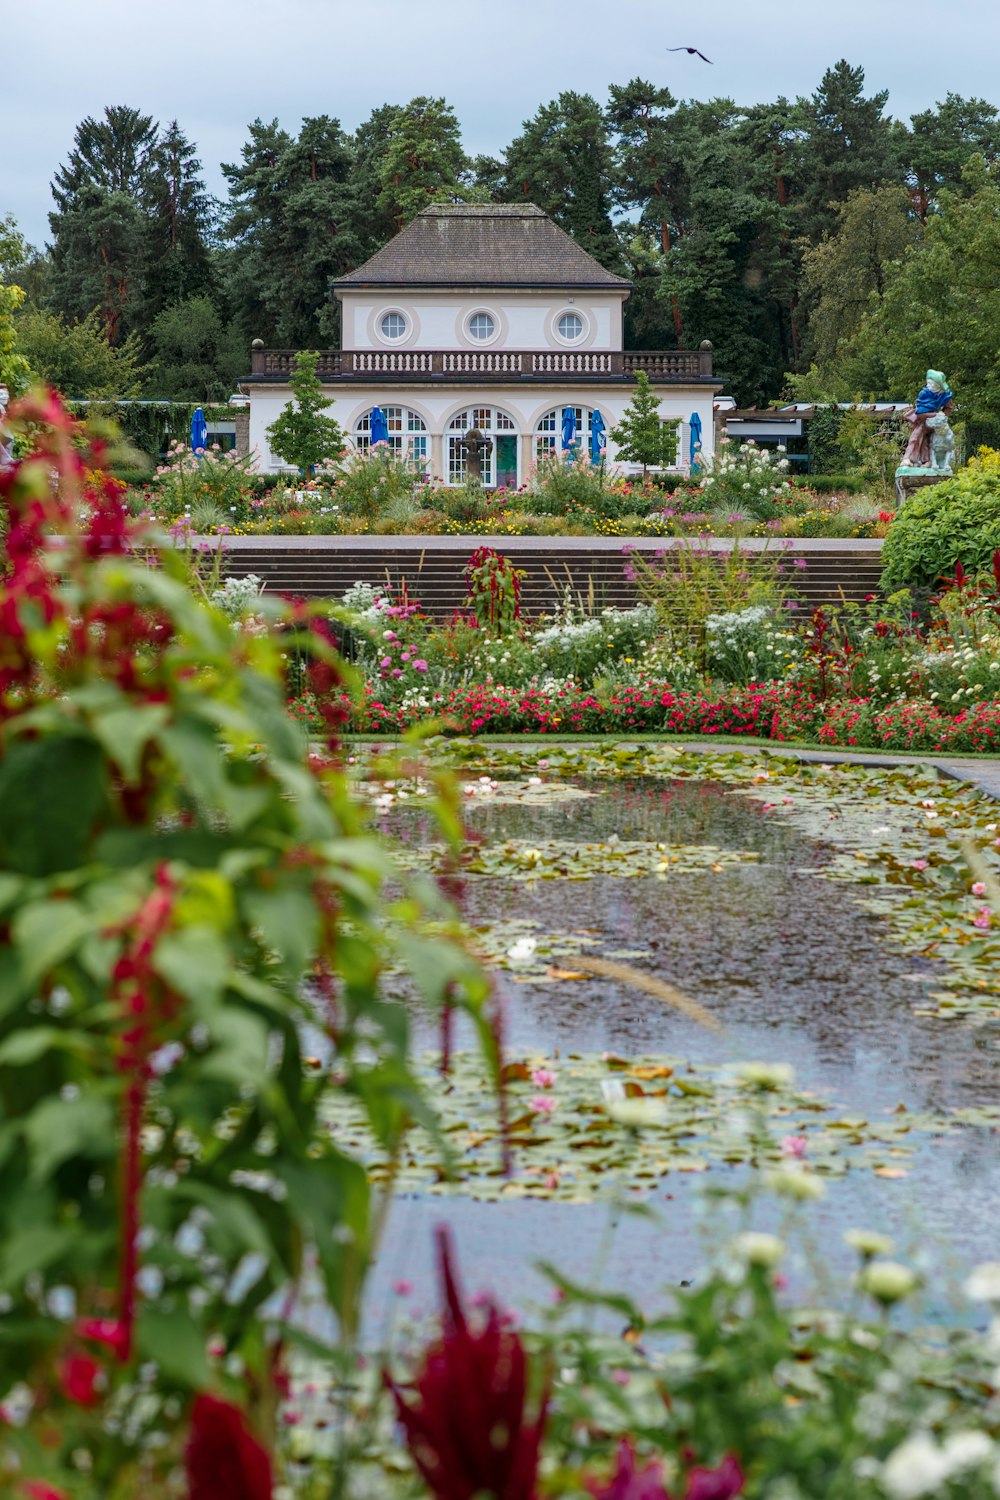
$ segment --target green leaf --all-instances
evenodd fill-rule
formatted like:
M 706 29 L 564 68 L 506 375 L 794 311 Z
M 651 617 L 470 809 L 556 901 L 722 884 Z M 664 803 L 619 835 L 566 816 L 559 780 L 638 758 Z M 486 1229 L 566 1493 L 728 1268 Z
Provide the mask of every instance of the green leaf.
M 10 869 L 32 875 L 44 875 L 75 868 L 83 862 L 93 832 L 107 803 L 106 765 L 98 743 L 77 735 L 10 744 L 0 762 L 0 861 Z
M 212 1376 L 207 1355 L 205 1334 L 186 1311 L 178 1307 L 169 1310 L 147 1305 L 142 1308 L 137 1327 L 137 1342 L 141 1359 L 155 1362 L 166 1379 L 191 1389 L 204 1389 L 211 1384 Z
M 86 1032 L 39 1025 L 16 1030 L 0 1044 L 0 1065 L 22 1066 L 36 1061 L 54 1048 L 61 1049 L 83 1056 L 94 1049 L 95 1039 Z
M 311 891 L 305 882 L 293 884 L 287 882 L 270 888 L 252 887 L 243 895 L 243 904 L 250 922 L 259 928 L 266 945 L 276 953 L 288 977 L 294 981 L 301 978 L 316 947 L 319 935 L 319 913 Z
M 0 1287 L 18 1289 L 29 1273 L 42 1271 L 70 1250 L 81 1232 L 73 1227 L 48 1224 L 31 1224 L 10 1234 L 0 1248 Z
M 225 943 L 217 933 L 205 926 L 194 926 L 163 936 L 157 944 L 154 955 L 154 966 L 157 973 L 179 993 L 198 1005 L 218 998 L 226 981 L 229 968 L 229 956 Z
M 76 1157 L 96 1158 L 114 1155 L 117 1149 L 115 1111 L 109 1099 L 91 1094 L 72 1099 L 51 1098 L 38 1105 L 26 1119 L 24 1129 L 32 1161 L 32 1174 L 36 1180 L 44 1180 L 64 1162 Z
M 91 915 L 79 903 L 65 900 L 35 902 L 18 912 L 12 923 L 12 940 L 18 951 L 19 967 L 27 986 L 33 985 L 56 968 L 92 931 Z
M 109 758 L 119 766 L 127 782 L 133 783 L 138 780 L 143 753 L 146 746 L 166 724 L 171 713 L 168 704 L 131 705 L 93 716 L 92 724 L 94 732 Z

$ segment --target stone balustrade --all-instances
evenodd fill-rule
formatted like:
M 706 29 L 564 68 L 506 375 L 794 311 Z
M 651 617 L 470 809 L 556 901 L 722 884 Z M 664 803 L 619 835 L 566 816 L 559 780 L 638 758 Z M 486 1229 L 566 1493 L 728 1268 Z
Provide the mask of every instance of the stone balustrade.
M 357 378 L 388 377 L 397 380 L 512 378 L 539 381 L 574 379 L 632 381 L 637 373 L 643 371 L 657 384 L 696 382 L 713 378 L 712 347 L 707 341 L 697 350 L 644 351 L 463 349 L 457 350 L 378 349 L 346 351 L 329 350 L 319 353 L 318 373 L 323 380 L 344 381 Z M 270 349 L 255 345 L 252 350 L 252 379 L 285 381 L 291 373 L 297 351 L 289 349 Z

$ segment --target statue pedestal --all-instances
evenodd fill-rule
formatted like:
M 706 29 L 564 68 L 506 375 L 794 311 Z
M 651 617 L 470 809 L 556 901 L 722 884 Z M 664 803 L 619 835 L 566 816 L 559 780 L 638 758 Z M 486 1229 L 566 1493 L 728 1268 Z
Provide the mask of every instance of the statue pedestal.
M 953 477 L 951 471 L 928 466 L 923 467 L 899 465 L 895 474 L 895 486 L 898 505 L 902 506 L 910 498 L 921 489 Z

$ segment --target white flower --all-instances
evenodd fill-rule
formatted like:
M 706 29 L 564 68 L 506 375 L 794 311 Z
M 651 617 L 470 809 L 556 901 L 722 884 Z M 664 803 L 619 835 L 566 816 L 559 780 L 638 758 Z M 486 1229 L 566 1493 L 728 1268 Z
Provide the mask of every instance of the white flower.
M 732 1244 L 732 1248 L 739 1258 L 748 1265 L 764 1269 L 772 1269 L 780 1262 L 785 1252 L 785 1246 L 779 1238 L 771 1234 L 758 1232 L 746 1232 L 736 1237 Z
M 537 947 L 537 939 L 530 937 L 519 938 L 508 950 L 507 955 L 508 959 L 514 963 L 529 962 L 535 954 Z
M 975 1267 L 965 1284 L 965 1291 L 968 1298 L 973 1301 L 995 1304 L 1000 1303 L 1000 1262 L 987 1262 Z
M 890 1456 L 882 1469 L 882 1486 L 894 1500 L 917 1500 L 921 1496 L 933 1493 L 948 1477 L 948 1466 L 943 1453 L 929 1433 L 918 1432 L 911 1435 Z
M 894 1242 L 888 1237 L 873 1231 L 861 1229 L 850 1229 L 843 1234 L 843 1241 L 850 1247 L 866 1258 L 871 1258 L 877 1256 L 885 1256 L 891 1253 L 894 1247 Z
M 899 1263 L 887 1260 L 873 1260 L 862 1269 L 858 1279 L 859 1286 L 876 1300 L 887 1306 L 904 1299 L 916 1289 L 918 1282 L 916 1274 L 909 1268 Z
M 799 1201 L 815 1201 L 825 1196 L 825 1186 L 815 1173 L 789 1162 L 766 1176 L 766 1184 L 771 1190 L 780 1195 Z
M 607 1112 L 614 1121 L 630 1129 L 637 1130 L 666 1123 L 669 1116 L 667 1105 L 663 1100 L 651 1098 L 628 1098 L 608 1104 Z
M 774 1091 L 791 1084 L 794 1078 L 794 1070 L 791 1065 L 780 1063 L 769 1063 L 762 1061 L 749 1061 L 738 1066 L 736 1070 L 737 1077 L 743 1081 L 763 1090 Z

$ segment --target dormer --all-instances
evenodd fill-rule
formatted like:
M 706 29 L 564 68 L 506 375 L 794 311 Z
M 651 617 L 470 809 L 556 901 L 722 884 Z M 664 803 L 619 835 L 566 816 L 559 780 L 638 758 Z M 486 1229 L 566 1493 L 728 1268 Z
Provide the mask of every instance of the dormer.
M 363 265 L 333 284 L 342 306 L 342 346 L 343 350 L 621 351 L 623 347 L 623 307 L 632 287 L 627 280 L 606 270 L 535 205 L 448 204 L 428 207 Z

